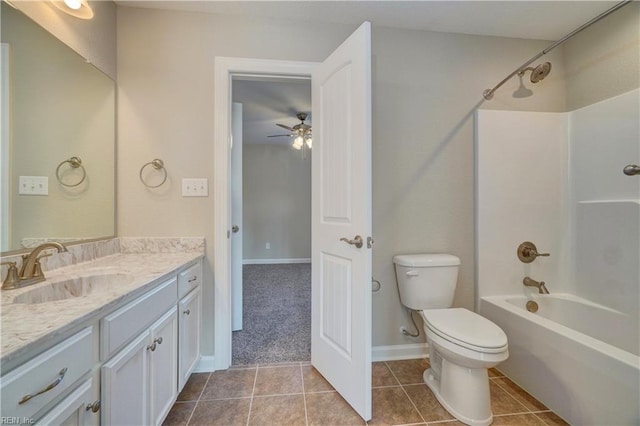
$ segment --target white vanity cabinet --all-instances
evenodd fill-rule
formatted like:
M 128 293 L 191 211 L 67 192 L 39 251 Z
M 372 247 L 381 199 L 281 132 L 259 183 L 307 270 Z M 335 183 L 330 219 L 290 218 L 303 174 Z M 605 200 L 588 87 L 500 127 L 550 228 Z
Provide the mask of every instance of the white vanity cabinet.
M 54 425 L 77 426 L 82 426 L 96 423 L 93 416 L 97 416 L 96 412 L 100 409 L 100 404 L 99 400 L 92 403 L 86 403 L 92 399 L 93 379 L 89 378 L 79 387 L 56 406 L 37 422 L 38 425 Z
M 198 262 L 185 270 L 178 275 L 178 283 L 179 301 L 178 305 L 179 325 L 179 333 L 178 356 L 179 360 L 178 375 L 178 390 L 182 390 L 187 381 L 200 358 L 201 309 L 202 303 L 202 293 L 201 289 L 202 275 L 202 263 Z
M 114 312 L 101 320 L 101 353 L 110 359 L 101 367 L 102 397 L 102 424 L 111 425 L 130 424 L 153 425 L 161 423 L 171 407 L 177 396 L 178 334 L 177 307 L 177 279 L 173 278 L 161 284 L 151 291 Z M 114 349 L 134 336 L 134 340 L 111 357 Z
M 134 299 L 110 308 L 101 315 L 78 325 L 78 331 L 54 344 L 44 351 L 33 351 L 33 355 L 25 355 L 19 364 L 0 378 L 1 421 L 8 422 L 33 423 L 45 425 L 161 425 L 200 358 L 200 343 L 202 299 L 202 261 L 198 260 L 190 263 Z
M 92 392 L 90 374 L 96 358 L 93 349 L 93 327 L 87 327 L 16 368 L 6 375 L 0 381 L 2 418 L 9 422 L 16 418 L 22 423 L 31 423 L 44 411 L 76 386 L 79 381 L 84 377 L 88 378 L 89 389 L 87 394 L 75 395 L 76 391 L 57 404 L 53 409 L 60 408 L 66 404 L 76 403 L 78 409 L 82 406 L 91 403 Z M 80 387 L 86 388 L 87 382 Z M 65 411 L 57 416 L 64 416 Z

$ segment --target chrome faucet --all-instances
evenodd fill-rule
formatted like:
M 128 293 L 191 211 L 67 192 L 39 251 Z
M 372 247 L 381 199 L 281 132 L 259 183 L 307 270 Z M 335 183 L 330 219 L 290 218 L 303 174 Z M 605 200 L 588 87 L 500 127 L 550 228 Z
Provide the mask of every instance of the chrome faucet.
M 549 292 L 546 287 L 544 281 L 537 282 L 529 277 L 525 277 L 523 280 L 523 284 L 526 286 L 538 288 L 539 294 L 549 294 Z
M 7 277 L 3 283 L 2 289 L 14 289 L 34 284 L 46 280 L 40 264 L 40 259 L 51 254 L 40 255 L 42 251 L 49 248 L 53 248 L 57 249 L 58 253 L 68 251 L 66 247 L 62 244 L 57 242 L 47 242 L 38 246 L 29 253 L 22 256 L 22 266 L 16 278 L 15 269 L 12 272 L 12 268 L 15 268 L 15 262 L 11 265 Z

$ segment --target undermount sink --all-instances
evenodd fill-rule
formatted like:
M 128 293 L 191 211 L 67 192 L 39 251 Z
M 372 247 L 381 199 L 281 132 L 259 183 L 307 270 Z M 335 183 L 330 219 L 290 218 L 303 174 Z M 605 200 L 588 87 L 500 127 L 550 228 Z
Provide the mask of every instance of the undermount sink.
M 103 294 L 112 291 L 122 285 L 127 284 L 133 281 L 134 277 L 130 275 L 117 273 L 102 274 L 90 275 L 47 283 L 40 284 L 36 287 L 19 295 L 14 298 L 13 303 L 18 304 L 38 304 L 69 299 L 97 294 Z

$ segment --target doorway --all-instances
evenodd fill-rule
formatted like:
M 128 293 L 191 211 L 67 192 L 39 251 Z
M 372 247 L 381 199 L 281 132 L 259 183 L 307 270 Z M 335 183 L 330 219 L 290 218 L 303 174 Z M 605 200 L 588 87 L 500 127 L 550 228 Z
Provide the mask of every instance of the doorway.
M 237 76 L 284 76 L 312 78 L 312 113 L 314 117 L 314 153 L 312 163 L 312 350 L 311 363 L 355 410 L 366 420 L 371 419 L 371 250 L 373 242 L 371 235 L 371 25 L 366 21 L 321 63 L 298 62 L 242 58 L 216 58 L 215 69 L 214 166 L 215 174 L 214 195 L 215 213 L 214 264 L 215 355 L 211 361 L 214 369 L 227 369 L 231 364 L 231 236 L 232 232 L 230 191 L 231 105 L 231 80 Z
M 306 124 L 310 126 L 311 86 L 309 79 L 293 78 L 262 78 L 234 76 L 232 80 L 232 142 L 231 156 L 232 222 L 231 253 L 232 277 L 232 365 L 268 364 L 311 360 L 311 153 L 306 145 L 304 151 L 295 149 L 291 129 L 301 123 L 295 116 L 301 112 L 308 114 Z

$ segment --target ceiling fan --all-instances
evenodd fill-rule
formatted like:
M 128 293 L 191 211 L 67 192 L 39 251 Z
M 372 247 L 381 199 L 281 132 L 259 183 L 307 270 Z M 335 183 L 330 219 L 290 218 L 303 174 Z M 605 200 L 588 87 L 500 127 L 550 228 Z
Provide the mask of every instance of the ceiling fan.
M 305 147 L 311 150 L 312 146 L 312 127 L 309 125 L 304 123 L 308 116 L 307 113 L 300 112 L 295 115 L 302 122 L 292 127 L 277 123 L 276 125 L 290 131 L 292 133 L 279 135 L 272 135 L 267 137 L 290 137 L 295 138 L 291 146 L 295 149 L 300 150 Z

